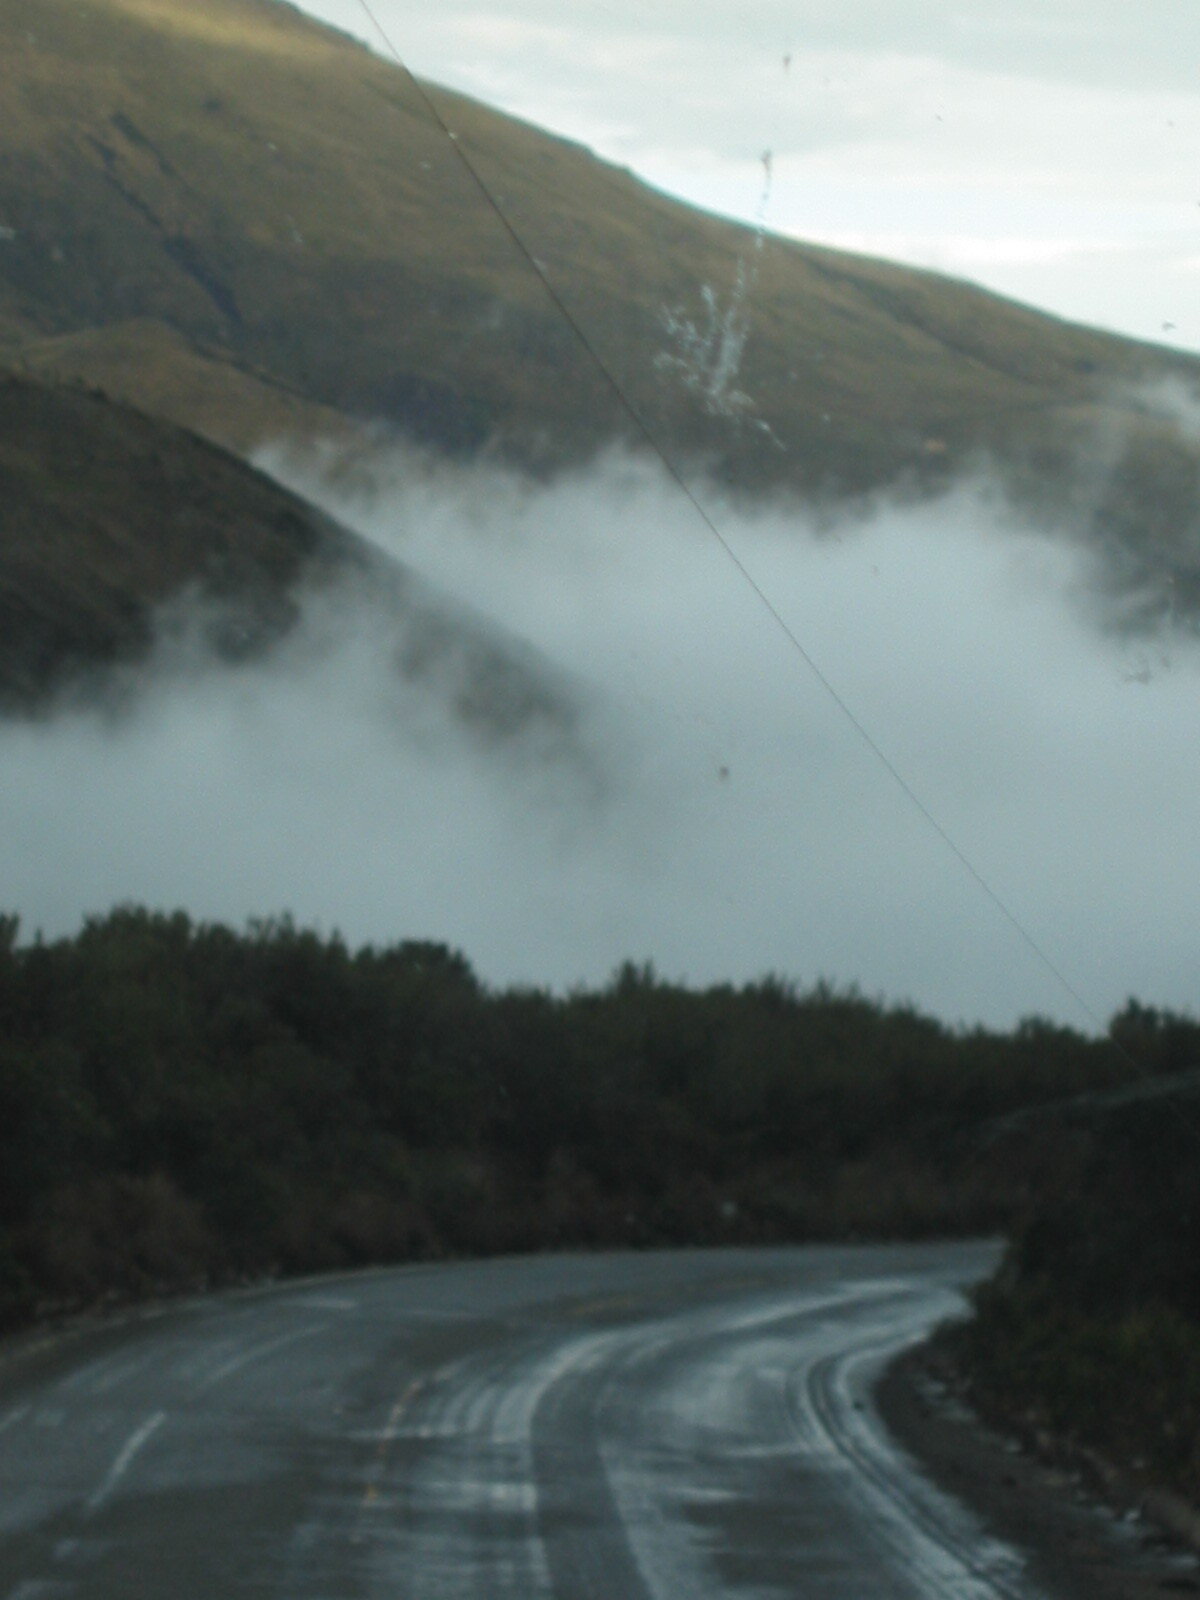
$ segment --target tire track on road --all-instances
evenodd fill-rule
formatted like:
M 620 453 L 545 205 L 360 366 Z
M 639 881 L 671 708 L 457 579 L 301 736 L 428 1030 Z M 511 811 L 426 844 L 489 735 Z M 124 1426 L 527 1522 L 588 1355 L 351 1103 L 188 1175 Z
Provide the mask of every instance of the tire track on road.
M 869 1378 L 928 1329 L 930 1317 L 924 1311 L 911 1327 L 896 1326 L 882 1339 L 869 1328 L 845 1349 L 825 1355 L 794 1375 L 790 1396 L 798 1427 L 815 1429 L 848 1468 L 857 1498 L 871 1511 L 869 1526 L 893 1551 L 914 1582 L 914 1593 L 924 1600 L 1046 1600 L 1026 1576 L 1024 1559 L 1011 1547 L 990 1537 L 967 1511 L 927 1482 L 888 1437 L 868 1398 Z M 946 1314 L 955 1309 L 953 1298 L 947 1297 Z

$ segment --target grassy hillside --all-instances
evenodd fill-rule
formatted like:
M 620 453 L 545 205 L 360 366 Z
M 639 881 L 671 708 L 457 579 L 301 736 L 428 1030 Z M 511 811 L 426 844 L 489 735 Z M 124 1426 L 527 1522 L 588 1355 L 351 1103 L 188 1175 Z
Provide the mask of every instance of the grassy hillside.
M 249 648 L 284 630 L 296 611 L 291 594 L 314 561 L 334 565 L 351 559 L 353 541 L 225 452 L 192 435 L 77 389 L 50 388 L 15 376 L 0 380 L 0 470 L 5 488 L 0 511 L 0 695 L 8 707 L 29 705 L 98 662 L 113 665 L 134 660 L 150 645 L 153 608 L 189 588 L 231 605 L 224 628 L 230 645 L 240 636 Z
M 536 727 L 556 738 L 568 737 L 577 713 L 576 691 L 520 642 L 429 589 L 417 577 L 229 453 L 191 433 L 77 387 L 50 386 L 20 376 L 0 379 L 0 712 L 31 712 L 47 706 L 58 696 L 110 693 L 145 659 L 155 640 L 160 609 L 174 601 L 199 599 L 203 641 L 214 660 L 236 663 L 261 654 L 289 635 L 299 621 L 306 591 L 337 584 L 358 603 L 344 608 L 344 626 L 362 626 L 365 617 L 389 639 L 396 670 L 440 698 L 463 724 L 484 738 L 506 738 Z
M 464 452 L 490 444 L 537 466 L 585 454 L 630 424 L 403 72 L 274 0 L 49 0 L 0 0 L 0 358 L 46 374 L 83 376 L 240 450 L 281 432 L 302 436 L 368 420 Z M 674 450 L 749 488 L 771 482 L 830 492 L 858 490 L 902 476 L 936 480 L 982 445 L 1002 453 L 1034 484 L 1062 475 L 1098 434 L 1164 434 L 1114 399 L 1114 387 L 1173 375 L 1200 382 L 1200 362 L 1070 325 L 938 276 L 771 238 L 759 254 L 748 231 L 672 201 L 579 148 L 444 90 L 430 89 L 442 115 L 639 410 Z M 750 275 L 744 304 L 736 305 L 739 270 Z M 733 348 L 742 350 L 733 375 L 721 363 Z
M 279 437 L 357 442 L 407 434 L 452 452 L 494 451 L 536 470 L 579 459 L 635 429 L 607 383 L 499 222 L 409 78 L 356 43 L 271 0 L 47 0 L 0 3 L 0 367 L 46 381 L 37 389 L 4 383 L 0 439 L 8 496 L 0 517 L 0 700 L 26 706 L 85 660 L 112 662 L 145 647 L 153 607 L 188 584 L 242 598 L 246 638 L 273 637 L 294 612 L 294 586 L 313 549 L 329 550 L 305 509 L 236 474 L 234 460 L 150 427 L 151 414 L 240 453 Z M 1109 550 L 1114 583 L 1142 597 L 1148 614 L 1200 615 L 1200 458 L 1177 424 L 1133 397 L 1137 385 L 1200 383 L 1200 361 L 1066 324 L 941 277 L 753 234 L 673 201 L 570 143 L 431 87 L 441 113 L 639 413 L 683 466 L 702 466 L 745 491 L 774 486 L 830 497 L 893 482 L 934 486 L 985 450 L 1005 463 L 1011 490 Z M 505 643 L 474 653 L 458 675 L 458 700 L 517 723 L 543 694 Z M 142 418 L 61 387 L 65 379 L 134 403 Z M 456 621 L 414 648 L 419 661 L 464 637 Z

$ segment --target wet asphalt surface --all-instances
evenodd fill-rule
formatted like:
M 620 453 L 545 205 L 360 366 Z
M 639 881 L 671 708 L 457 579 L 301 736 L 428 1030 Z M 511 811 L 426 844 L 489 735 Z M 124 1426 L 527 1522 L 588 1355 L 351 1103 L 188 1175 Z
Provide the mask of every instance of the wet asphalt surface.
M 869 1391 L 884 1362 L 962 1304 L 960 1289 L 992 1268 L 990 1246 L 937 1245 L 543 1257 L 386 1270 L 199 1299 L 104 1324 L 77 1324 L 0 1347 L 0 1600 L 78 1596 L 93 1600 L 383 1600 L 712 1600 L 736 1596 L 823 1600 L 1037 1600 L 1022 1558 L 922 1477 L 879 1424 Z

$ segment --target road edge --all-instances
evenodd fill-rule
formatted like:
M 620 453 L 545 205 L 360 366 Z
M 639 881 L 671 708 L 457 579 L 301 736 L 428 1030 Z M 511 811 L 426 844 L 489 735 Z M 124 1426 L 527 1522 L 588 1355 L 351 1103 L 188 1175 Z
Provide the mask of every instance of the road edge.
M 1028 1558 L 1031 1575 L 1056 1600 L 1161 1600 L 1164 1592 L 1200 1593 L 1200 1512 L 1172 1496 L 1133 1484 L 1098 1459 L 1068 1450 L 1060 1440 L 1026 1437 L 978 1414 L 969 1401 L 967 1382 L 936 1335 L 902 1352 L 885 1369 L 874 1388 L 874 1404 L 888 1432 L 937 1486 L 967 1506 L 997 1536 L 1020 1549 Z

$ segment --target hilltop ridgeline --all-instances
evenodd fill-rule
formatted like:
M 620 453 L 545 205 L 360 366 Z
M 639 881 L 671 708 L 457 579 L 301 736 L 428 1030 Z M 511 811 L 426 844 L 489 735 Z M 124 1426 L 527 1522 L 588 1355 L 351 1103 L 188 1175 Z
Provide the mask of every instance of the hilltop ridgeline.
M 35 18 L 16 0 L 0 0 L 0 364 L 51 384 L 85 384 L 177 425 L 244 456 L 267 441 L 328 441 L 353 455 L 402 438 L 457 456 L 486 454 L 539 475 L 585 461 L 616 442 L 647 448 L 638 418 L 673 463 L 745 495 L 773 492 L 836 507 L 887 485 L 904 494 L 933 492 L 986 463 L 1035 520 L 1091 542 L 1133 626 L 1200 617 L 1200 460 L 1175 401 L 1200 384 L 1197 359 L 1069 324 L 943 277 L 754 233 L 670 199 L 577 146 L 406 74 L 277 0 L 41 0 Z M 242 599 L 249 640 L 277 634 L 294 608 L 294 575 L 330 543 L 296 502 L 266 513 L 262 482 L 235 518 L 228 458 L 206 457 L 211 487 L 150 470 L 145 452 L 123 481 L 84 438 L 98 414 L 59 396 L 75 420 L 26 443 L 5 529 L 46 527 L 94 501 L 130 530 L 76 547 L 48 532 L 38 574 L 6 577 L 9 629 L 0 701 L 22 704 L 84 656 L 103 663 L 121 655 L 163 597 L 166 574 Z M 462 163 L 464 152 L 584 333 L 585 347 Z M 132 547 L 156 525 L 176 551 Z M 166 457 L 201 467 L 194 447 L 171 442 Z M 177 539 L 185 522 L 195 536 L 188 557 Z M 457 137 L 448 141 L 425 96 Z
M 45 374 L 81 376 L 243 451 L 276 435 L 351 437 L 367 423 L 462 454 L 487 449 L 541 471 L 640 433 L 460 160 L 464 153 L 640 416 L 671 453 L 734 485 L 837 497 L 900 481 L 935 485 L 984 450 L 1036 482 L 1072 471 L 1099 437 L 1147 429 L 1128 389 L 1165 380 L 1200 383 L 1200 361 L 1069 324 L 941 276 L 767 236 L 678 203 L 573 144 L 433 85 L 418 86 L 393 64 L 276 0 L 43 0 L 34 19 L 20 0 L 0 0 L 0 150 L 0 357 Z M 457 149 L 430 113 L 429 99 L 457 139 Z

